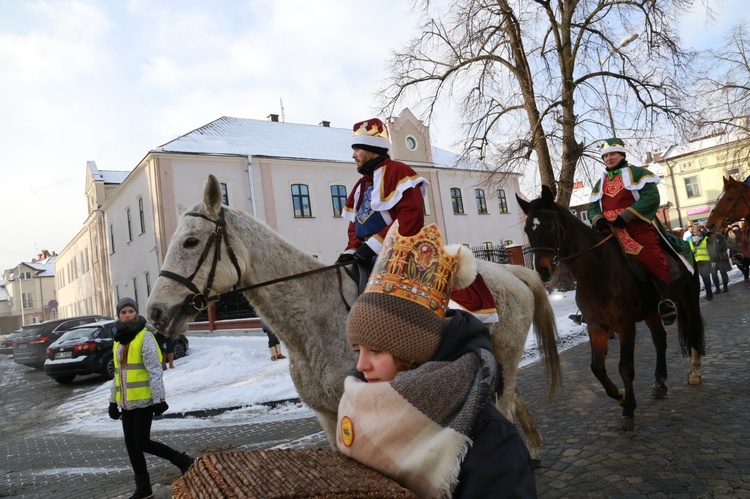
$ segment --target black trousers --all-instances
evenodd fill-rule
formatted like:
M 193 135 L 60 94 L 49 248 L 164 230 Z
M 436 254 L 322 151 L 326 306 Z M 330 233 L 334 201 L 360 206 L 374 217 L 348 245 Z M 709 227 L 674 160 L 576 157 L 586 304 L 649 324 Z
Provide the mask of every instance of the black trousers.
M 147 465 L 144 452 L 169 460 L 173 465 L 181 453 L 164 444 L 151 440 L 150 434 L 153 417 L 153 407 L 122 411 L 122 424 L 126 449 L 135 475 L 142 475 L 147 473 Z
M 711 272 L 712 270 L 710 261 L 697 261 L 697 268 L 700 276 L 703 282 L 707 298 L 713 298 L 713 293 L 711 279 Z

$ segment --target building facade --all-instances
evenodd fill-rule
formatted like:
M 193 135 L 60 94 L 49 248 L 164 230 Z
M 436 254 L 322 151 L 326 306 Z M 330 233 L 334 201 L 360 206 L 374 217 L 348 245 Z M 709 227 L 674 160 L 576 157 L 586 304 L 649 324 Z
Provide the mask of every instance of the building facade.
M 23 262 L 13 268 L 5 270 L 0 281 L 0 334 L 6 334 L 23 326 L 58 317 L 58 304 L 55 285 L 54 264 L 57 255 L 51 254 L 45 249 L 39 255 L 30 262 Z
M 223 117 L 148 152 L 135 168 L 110 190 L 89 204 L 90 215 L 83 231 L 61 253 L 60 267 L 88 252 L 92 270 L 74 279 L 60 280 L 58 290 L 65 313 L 91 305 L 92 312 L 110 316 L 118 299 L 127 296 L 136 299 L 140 307 L 144 307 L 161 266 L 181 212 L 201 201 L 206 180 L 211 173 L 220 181 L 225 204 L 254 216 L 268 225 L 291 243 L 326 263 L 333 263 L 347 244 L 347 224 L 341 216 L 344 201 L 359 177 L 352 157 L 350 128 L 332 128 L 327 121 L 315 126 L 279 122 L 277 116 L 271 115 L 269 121 Z M 390 157 L 407 163 L 431 183 L 425 199 L 425 223 L 437 223 L 449 243 L 460 243 L 470 246 L 504 245 L 523 242 L 522 216 L 514 197 L 518 190 L 518 177 L 509 173 L 499 184 L 489 184 L 483 169 L 455 167 L 457 155 L 431 146 L 428 128 L 407 109 L 387 121 L 391 138 Z M 102 266 L 101 286 L 95 282 L 97 264 Z M 100 307 L 99 291 L 106 305 Z M 87 181 L 87 192 L 90 197 L 91 186 Z

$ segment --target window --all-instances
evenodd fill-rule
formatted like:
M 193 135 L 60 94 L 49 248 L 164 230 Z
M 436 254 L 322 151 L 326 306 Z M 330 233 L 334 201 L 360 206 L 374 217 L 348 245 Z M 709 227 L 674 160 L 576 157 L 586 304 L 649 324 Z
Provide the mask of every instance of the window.
M 131 215 L 131 211 L 129 207 L 126 211 L 127 227 L 128 241 L 132 241 L 132 232 Z
M 725 170 L 725 176 L 729 178 L 730 177 L 736 180 L 740 180 L 740 171 L 738 167 L 733 167 Z
M 484 190 L 480 189 L 475 189 L 475 194 L 478 214 L 488 214 L 487 208 L 485 194 Z
M 120 299 L 119 284 L 116 284 L 115 287 L 115 305 Z
M 498 193 L 498 199 L 499 209 L 500 213 L 508 213 L 508 207 L 507 203 L 506 194 L 504 190 L 499 188 Z
M 19 272 L 19 280 L 30 280 L 31 278 L 31 273 L 30 271 L 26 271 L 24 272 Z
M 312 217 L 309 188 L 306 184 L 292 184 L 291 187 L 294 215 L 295 218 L 310 218 Z
M 140 234 L 146 233 L 145 232 L 145 218 L 143 200 L 142 198 L 138 198 L 139 219 L 140 223 Z
M 409 150 L 416 150 L 418 143 L 415 137 L 408 135 L 405 139 L 405 144 Z
M 461 192 L 460 188 L 451 188 L 450 190 L 453 209 L 454 214 L 463 214 L 464 212 Z
M 109 228 L 110 249 L 110 254 L 114 254 L 115 253 L 115 249 L 114 232 L 113 225 L 114 224 L 110 223 Z
M 684 179 L 687 196 L 688 198 L 692 198 L 697 197 L 701 195 L 700 190 L 698 183 L 698 176 L 691 176 Z
M 144 275 L 146 287 L 147 297 L 150 296 L 151 290 L 150 276 L 149 272 L 145 272 Z
M 22 298 L 23 308 L 26 309 L 33 308 L 33 300 L 32 293 L 28 292 L 23 292 L 22 294 Z
M 136 303 L 137 305 L 139 301 L 138 299 L 137 282 L 135 275 L 132 279 L 133 291 L 134 299 Z
M 229 206 L 229 200 L 228 187 L 226 183 L 220 183 L 220 187 L 222 195 L 222 204 Z
M 337 218 L 341 217 L 346 199 L 346 187 L 342 185 L 332 185 L 330 186 L 333 211 L 333 216 Z
M 99 251 L 98 234 L 94 231 L 93 238 L 93 256 L 94 262 L 98 262 L 99 260 Z

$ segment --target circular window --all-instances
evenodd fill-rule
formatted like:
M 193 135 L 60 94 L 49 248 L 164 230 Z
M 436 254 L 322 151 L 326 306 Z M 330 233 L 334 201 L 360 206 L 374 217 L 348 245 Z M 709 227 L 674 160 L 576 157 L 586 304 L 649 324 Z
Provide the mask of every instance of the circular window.
M 412 136 L 407 136 L 405 139 L 405 143 L 408 149 L 412 151 L 416 149 L 418 144 L 416 139 Z

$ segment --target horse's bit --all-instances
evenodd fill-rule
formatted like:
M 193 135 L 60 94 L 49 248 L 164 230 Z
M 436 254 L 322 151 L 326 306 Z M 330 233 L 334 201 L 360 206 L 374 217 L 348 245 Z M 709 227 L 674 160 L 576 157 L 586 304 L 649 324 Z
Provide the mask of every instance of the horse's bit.
M 220 208 L 218 220 L 214 220 L 200 213 L 194 212 L 187 212 L 185 216 L 199 217 L 215 224 L 216 228 L 210 235 L 194 271 L 190 276 L 186 278 L 170 271 L 162 270 L 159 275 L 176 281 L 191 289 L 193 294 L 186 297 L 182 307 L 189 314 L 197 313 L 206 309 L 210 302 L 219 300 L 230 293 L 236 293 L 276 283 L 333 269 L 337 270 L 340 294 L 348 312 L 351 308 L 344 296 L 340 268 L 349 265 L 350 262 L 334 264 L 316 269 L 239 288 L 237 287 L 241 280 L 241 270 L 234 252 L 229 242 L 224 215 L 224 208 Z M 237 280 L 230 291 L 220 294 L 208 296 L 214 281 L 217 263 L 221 258 L 221 244 L 223 240 L 228 254 L 237 274 Z M 192 282 L 206 259 L 215 242 L 213 261 L 203 292 L 199 290 L 196 285 Z

